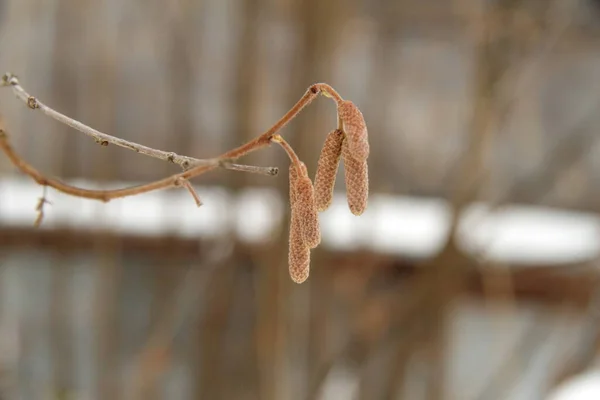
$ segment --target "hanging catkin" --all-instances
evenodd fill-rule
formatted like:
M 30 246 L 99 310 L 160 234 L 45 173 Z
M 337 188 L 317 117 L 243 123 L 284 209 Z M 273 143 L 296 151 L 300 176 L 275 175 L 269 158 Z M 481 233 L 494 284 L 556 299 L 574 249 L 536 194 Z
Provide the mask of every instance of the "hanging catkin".
M 315 177 L 315 202 L 318 211 L 324 211 L 329 207 L 332 201 L 335 182 L 342 149 L 342 143 L 344 139 L 344 133 L 340 130 L 334 130 L 328 134 L 324 143 L 320 156 Z
M 301 227 L 302 225 L 303 238 L 306 245 L 310 248 L 315 248 L 319 244 L 321 239 L 318 215 L 315 203 L 314 193 L 314 189 L 304 164 L 300 163 L 297 167 L 297 176 L 295 184 L 295 201 L 293 207 L 297 213 Z
M 288 261 L 289 265 L 289 273 L 292 280 L 297 283 L 301 283 L 308 279 L 310 263 L 310 249 L 305 243 L 304 238 L 303 225 L 299 217 L 299 213 L 297 205 L 297 192 L 298 174 L 294 165 L 290 165 L 290 172 L 289 176 L 290 190 L 291 218 L 290 224 Z
M 344 162 L 346 190 L 348 204 L 351 212 L 356 215 L 361 215 L 365 210 L 367 206 L 368 192 L 368 166 L 366 161 L 360 161 L 354 158 L 347 139 L 345 139 L 342 146 L 342 151 Z
M 356 160 L 363 162 L 367 160 L 369 153 L 368 133 L 365 121 L 362 112 L 350 101 L 342 101 L 338 106 L 338 114 L 343 123 L 347 141 L 348 141 L 349 149 Z

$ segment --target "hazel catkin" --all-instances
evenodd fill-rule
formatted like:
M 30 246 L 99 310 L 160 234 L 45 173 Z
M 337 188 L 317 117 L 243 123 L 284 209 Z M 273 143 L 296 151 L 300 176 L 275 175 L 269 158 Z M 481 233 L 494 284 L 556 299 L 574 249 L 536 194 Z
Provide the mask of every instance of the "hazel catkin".
M 344 163 L 347 199 L 350 211 L 355 215 L 361 215 L 365 210 L 367 206 L 368 192 L 368 166 L 366 161 L 361 161 L 354 158 L 347 139 L 345 139 L 342 146 L 342 152 Z
M 306 245 L 310 248 L 315 248 L 319 244 L 321 239 L 319 222 L 317 209 L 315 204 L 314 189 L 304 164 L 300 163 L 296 168 L 297 176 L 293 185 L 294 193 L 293 192 L 294 199 L 292 203 L 292 213 L 296 212 L 299 220 L 299 223 L 302 227 L 303 238 Z
M 355 104 L 350 101 L 341 101 L 338 106 L 338 113 L 339 117 L 343 123 L 344 129 L 348 143 L 350 152 L 357 161 L 363 162 L 367 160 L 369 153 L 368 133 L 365 120 L 362 113 Z
M 289 236 L 289 251 L 288 255 L 289 273 L 292 280 L 297 283 L 302 283 L 308 278 L 310 266 L 310 248 L 304 243 L 302 227 L 296 212 L 292 211 Z
M 302 207 L 298 207 L 298 197 L 297 193 L 299 176 L 296 166 L 292 164 L 289 171 L 289 186 L 291 210 L 291 218 L 289 232 L 289 248 L 288 259 L 289 273 L 292 280 L 297 283 L 302 283 L 308 278 L 310 266 L 310 247 L 305 243 L 304 234 L 304 226 L 301 213 Z M 306 170 L 305 166 L 301 163 L 300 167 L 302 176 Z
M 334 130 L 328 134 L 324 143 L 320 156 L 315 177 L 315 183 L 314 187 L 316 207 L 318 211 L 324 211 L 329 207 L 332 201 L 335 181 L 342 150 L 342 143 L 344 139 L 344 133 L 340 130 Z

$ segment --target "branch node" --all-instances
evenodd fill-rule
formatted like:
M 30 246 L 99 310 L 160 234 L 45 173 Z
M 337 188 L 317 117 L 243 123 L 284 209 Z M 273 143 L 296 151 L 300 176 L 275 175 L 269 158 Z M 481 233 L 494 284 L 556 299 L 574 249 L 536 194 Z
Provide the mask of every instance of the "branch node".
M 172 163 L 175 163 L 175 159 L 177 156 L 177 154 L 173 152 L 169 152 L 167 156 L 167 160 Z
M 281 143 L 283 142 L 283 138 L 278 134 L 274 134 L 276 135 L 271 136 L 270 140 L 273 142 L 277 143 Z
M 0 82 L 0 86 L 13 86 L 18 84 L 18 80 L 16 76 L 13 74 L 8 72 L 4 74 L 3 74 Z
M 95 142 L 101 146 L 106 147 L 109 145 L 109 142 L 106 140 L 97 137 L 93 139 L 96 141 Z
M 230 166 L 231 166 L 233 159 L 231 158 L 222 158 L 224 159 L 219 159 L 218 162 L 219 167 L 226 168 Z
M 186 170 L 190 168 L 190 161 L 188 160 L 184 160 L 181 164 L 181 167 L 184 169 L 182 170 Z
M 36 98 L 32 96 L 29 96 L 27 100 L 27 104 L 30 109 L 36 109 L 40 107 Z

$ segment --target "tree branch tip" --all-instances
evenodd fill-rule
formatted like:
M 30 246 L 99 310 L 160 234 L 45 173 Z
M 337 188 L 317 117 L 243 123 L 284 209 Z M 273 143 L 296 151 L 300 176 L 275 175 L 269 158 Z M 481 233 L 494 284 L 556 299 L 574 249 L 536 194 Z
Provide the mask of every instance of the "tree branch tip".
M 186 179 L 180 177 L 176 179 L 175 178 L 174 185 L 180 187 L 185 187 L 192 196 L 195 202 L 197 207 L 201 207 L 203 204 L 199 196 L 189 181 Z
M 279 172 L 279 168 L 277 167 L 269 167 L 268 173 L 272 176 L 277 176 Z

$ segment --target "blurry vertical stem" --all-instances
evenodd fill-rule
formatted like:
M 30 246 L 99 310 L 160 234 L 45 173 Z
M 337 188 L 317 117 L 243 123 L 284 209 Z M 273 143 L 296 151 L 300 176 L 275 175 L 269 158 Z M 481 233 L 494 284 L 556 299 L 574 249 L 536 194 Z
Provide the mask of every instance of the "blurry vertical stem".
M 119 326 L 117 322 L 117 309 L 121 276 L 121 264 L 118 257 L 120 247 L 117 239 L 107 234 L 96 242 L 93 254 L 96 265 L 96 279 L 97 285 L 95 289 L 95 325 L 98 330 L 96 348 L 97 366 L 98 370 L 97 379 L 97 398 L 117 398 L 117 377 L 116 373 L 117 361 L 117 339 L 119 335 Z
M 70 36 L 70 31 L 79 29 L 82 23 L 77 16 L 78 5 L 76 0 L 64 0 L 57 5 L 56 16 L 54 22 L 57 26 L 54 38 L 54 43 L 51 60 L 52 64 L 51 85 L 54 93 L 60 93 L 55 98 L 56 103 L 63 109 L 70 111 L 74 110 L 77 100 L 75 83 L 79 74 L 73 63 L 68 61 L 78 49 L 79 40 Z M 51 272 L 52 280 L 50 306 L 51 328 L 51 349 L 53 388 L 55 395 L 73 390 L 69 387 L 73 382 L 68 375 L 72 372 L 69 363 L 73 341 L 64 337 L 66 333 L 65 325 L 68 320 L 65 315 L 68 302 L 65 291 L 68 287 L 68 271 L 66 266 L 64 254 L 52 254 Z M 66 127 L 59 125 L 54 125 L 50 128 L 52 136 L 58 139 L 50 142 L 52 147 L 46 150 L 51 152 L 53 157 L 43 160 L 49 163 L 52 170 L 64 175 L 72 172 L 72 160 L 62 156 L 69 148 L 73 149 L 73 143 L 69 143 L 61 133 Z
M 97 279 L 96 294 L 96 325 L 99 331 L 97 353 L 98 389 L 93 397 L 106 399 L 117 398 L 121 388 L 117 371 L 119 360 L 119 341 L 121 326 L 118 319 L 122 280 L 123 256 L 121 242 L 113 233 L 98 236 L 93 251 Z M 122 130 L 117 124 L 116 110 L 122 108 L 117 82 L 117 62 L 123 59 L 120 53 L 125 46 L 118 45 L 123 37 L 123 18 L 124 8 L 120 6 L 116 17 L 104 11 L 104 7 L 100 3 L 89 1 L 82 7 L 95 7 L 95 12 L 88 12 L 88 17 L 92 22 L 88 26 L 99 24 L 91 36 L 86 36 L 88 46 L 84 46 L 86 58 L 96 65 L 102 65 L 102 68 L 91 68 L 86 70 L 82 80 L 92 86 L 85 88 L 97 94 L 94 102 L 82 102 L 81 106 L 90 117 L 90 122 L 98 124 L 112 131 Z M 89 163 L 92 178 L 99 182 L 105 182 L 114 179 L 118 171 L 118 164 L 114 162 L 117 153 L 111 152 L 100 152 Z M 99 210 L 95 218 L 100 218 L 104 211 Z M 66 76 L 67 81 L 72 80 L 72 76 Z M 73 32 L 67 32 L 72 37 Z
M 72 359 L 72 344 L 74 343 L 69 326 L 68 306 L 69 302 L 68 296 L 72 295 L 69 291 L 69 281 L 72 276 L 72 272 L 68 265 L 70 261 L 61 253 L 52 255 L 51 268 L 51 278 L 52 282 L 51 289 L 50 313 L 51 319 L 51 345 L 52 369 L 54 388 L 55 394 L 66 391 L 70 392 L 74 386 L 74 375 Z
M 453 301 L 460 292 L 467 271 L 465 257 L 456 249 L 455 238 L 457 233 L 458 221 L 463 209 L 476 198 L 482 183 L 480 171 L 485 170 L 486 152 L 495 125 L 495 87 L 502 74 L 507 68 L 511 49 L 510 26 L 512 8 L 518 4 L 519 0 L 500 0 L 491 5 L 481 4 L 483 15 L 474 15 L 475 29 L 475 49 L 474 102 L 472 119 L 468 131 L 468 144 L 455 178 L 455 190 L 452 197 L 452 228 L 443 250 L 433 261 L 431 267 L 431 282 L 435 297 L 430 309 L 426 316 L 428 326 L 425 330 L 431 332 L 429 344 L 427 350 L 430 370 L 426 399 L 437 400 L 444 397 L 445 366 L 444 359 L 447 336 L 447 321 Z
M 198 383 L 200 391 L 199 399 L 206 399 L 219 398 L 219 392 L 224 389 L 219 386 L 220 381 L 218 377 L 222 374 L 223 360 L 223 348 L 226 344 L 224 340 L 226 336 L 227 321 L 229 317 L 232 303 L 234 282 L 236 273 L 234 259 L 229 259 L 213 274 L 211 283 L 207 287 L 205 299 L 207 309 L 204 314 L 204 319 L 200 324 L 200 349 L 201 353 L 200 376 Z
M 266 59 L 262 54 L 262 43 L 259 39 L 263 33 L 264 24 L 260 24 L 264 17 L 263 10 L 269 9 L 263 0 L 240 0 L 235 8 L 235 17 L 239 22 L 236 28 L 237 37 L 236 41 L 237 51 L 234 56 L 236 65 L 233 89 L 232 131 L 231 142 L 227 144 L 235 146 L 252 139 L 251 133 L 259 128 L 258 120 L 265 106 L 263 99 L 264 91 L 267 86 L 263 80 L 264 75 L 267 70 L 264 66 Z M 228 384 L 226 375 L 218 374 L 220 387 L 228 392 L 219 392 L 221 398 L 237 398 L 245 396 L 260 398 L 262 384 L 273 384 L 266 379 L 261 379 L 263 375 L 256 346 L 256 329 L 252 327 L 246 339 L 244 349 L 252 349 L 247 353 L 233 354 L 233 359 L 240 371 L 238 385 Z M 252 178 L 244 174 L 229 174 L 227 180 L 228 188 L 238 196 L 245 187 L 252 183 Z M 249 259 L 239 260 L 233 268 L 239 268 L 242 264 L 255 262 L 254 257 L 250 254 Z M 252 154 L 247 157 L 252 162 L 260 160 L 261 155 Z M 229 230 L 233 241 L 237 234 L 232 222 Z M 246 276 L 242 271 L 238 271 L 240 280 Z M 259 291 L 256 296 L 263 296 Z M 259 271 L 261 277 L 263 271 Z

